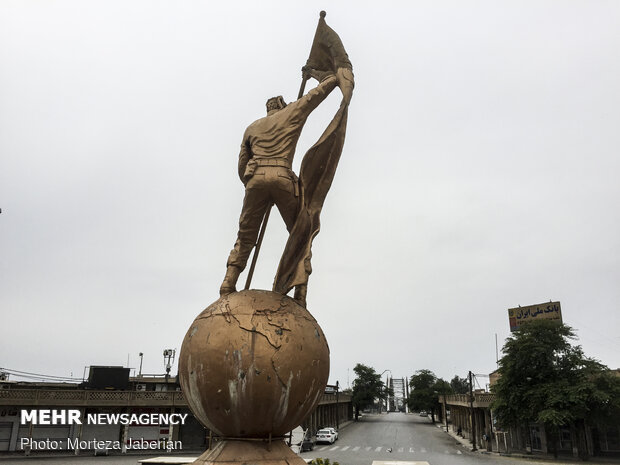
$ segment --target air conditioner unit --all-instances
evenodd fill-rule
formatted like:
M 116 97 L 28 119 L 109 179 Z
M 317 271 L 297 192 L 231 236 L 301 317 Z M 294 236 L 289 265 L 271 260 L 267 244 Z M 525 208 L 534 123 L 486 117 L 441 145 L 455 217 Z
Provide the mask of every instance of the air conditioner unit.
M 136 385 L 136 390 L 139 391 L 146 391 L 147 384 L 141 383 Z

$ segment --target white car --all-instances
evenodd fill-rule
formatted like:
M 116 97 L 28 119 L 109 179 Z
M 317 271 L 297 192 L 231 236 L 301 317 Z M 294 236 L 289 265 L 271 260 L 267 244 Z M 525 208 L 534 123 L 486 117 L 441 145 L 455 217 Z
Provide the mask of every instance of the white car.
M 338 432 L 335 428 L 331 427 L 327 427 L 329 428 L 324 428 L 331 431 L 335 436 L 335 440 L 337 441 L 339 437 Z
M 316 441 L 317 443 L 322 442 L 326 442 L 332 444 L 336 441 L 337 437 L 337 433 L 336 435 L 332 430 L 333 429 L 326 428 L 318 431 L 317 430 L 316 437 Z

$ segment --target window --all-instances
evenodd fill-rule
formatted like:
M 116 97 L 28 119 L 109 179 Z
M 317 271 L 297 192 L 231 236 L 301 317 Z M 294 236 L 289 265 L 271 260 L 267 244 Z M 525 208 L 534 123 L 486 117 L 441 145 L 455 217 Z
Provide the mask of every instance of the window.
M 536 426 L 531 426 L 530 429 L 530 433 L 532 445 L 532 450 L 538 450 L 538 451 L 542 450 L 542 445 L 540 427 Z

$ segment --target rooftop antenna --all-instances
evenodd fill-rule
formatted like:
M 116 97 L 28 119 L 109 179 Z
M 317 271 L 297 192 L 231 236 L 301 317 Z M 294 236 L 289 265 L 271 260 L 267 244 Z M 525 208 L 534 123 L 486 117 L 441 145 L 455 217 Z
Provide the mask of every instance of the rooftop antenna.
M 176 349 L 167 349 L 163 351 L 163 353 L 166 371 L 166 382 L 167 382 L 172 365 L 173 364 L 175 359 Z
M 140 363 L 138 377 L 140 377 L 142 376 L 142 372 L 143 356 L 144 355 L 143 352 L 140 352 L 139 355 L 140 359 Z

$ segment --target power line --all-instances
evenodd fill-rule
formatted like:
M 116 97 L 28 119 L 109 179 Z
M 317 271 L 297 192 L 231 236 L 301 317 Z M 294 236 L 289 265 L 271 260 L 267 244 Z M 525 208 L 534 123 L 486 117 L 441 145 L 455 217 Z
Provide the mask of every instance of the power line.
M 65 377 L 52 375 L 48 375 L 17 370 L 12 369 L 8 368 L 0 367 L 0 371 L 2 371 L 15 376 L 20 377 L 31 379 L 37 379 L 55 381 L 82 381 L 82 378 Z

